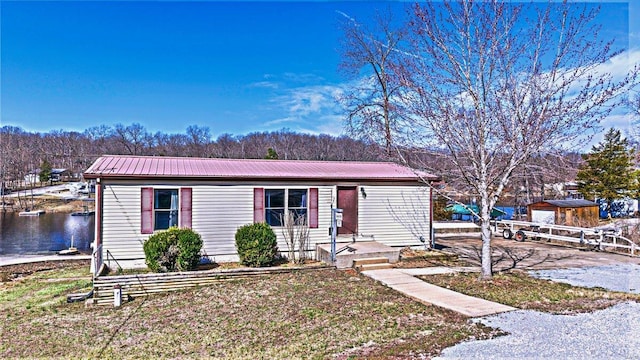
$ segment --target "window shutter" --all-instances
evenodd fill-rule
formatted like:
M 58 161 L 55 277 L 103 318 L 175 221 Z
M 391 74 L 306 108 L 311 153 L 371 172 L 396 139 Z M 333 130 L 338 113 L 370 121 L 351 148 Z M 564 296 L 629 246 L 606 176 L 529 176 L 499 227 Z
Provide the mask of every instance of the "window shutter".
M 265 221 L 264 202 L 264 188 L 254 188 L 254 223 L 259 223 Z
M 192 228 L 192 188 L 180 188 L 180 226 L 184 228 Z
M 318 228 L 318 188 L 310 188 L 309 191 L 309 228 Z
M 152 234 L 154 226 L 153 225 L 153 198 L 154 192 L 153 188 L 145 187 L 141 189 L 141 234 Z

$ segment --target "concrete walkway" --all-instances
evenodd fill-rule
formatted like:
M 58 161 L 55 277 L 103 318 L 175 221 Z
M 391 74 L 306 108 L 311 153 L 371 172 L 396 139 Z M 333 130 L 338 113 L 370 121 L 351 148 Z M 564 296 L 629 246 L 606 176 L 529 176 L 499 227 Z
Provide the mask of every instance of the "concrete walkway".
M 430 284 L 411 275 L 419 275 L 440 274 L 449 272 L 462 271 L 467 269 L 454 269 L 435 267 L 437 268 L 405 269 L 388 269 L 363 271 L 362 274 L 382 283 L 389 287 L 421 302 L 426 304 L 430 304 L 449 309 L 470 317 L 478 317 L 515 310 L 513 307 L 478 298 L 466 295 Z

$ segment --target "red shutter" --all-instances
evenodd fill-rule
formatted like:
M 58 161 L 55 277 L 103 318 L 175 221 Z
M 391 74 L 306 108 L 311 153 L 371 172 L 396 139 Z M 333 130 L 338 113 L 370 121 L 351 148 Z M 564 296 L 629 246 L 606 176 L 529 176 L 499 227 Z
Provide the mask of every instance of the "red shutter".
M 309 228 L 318 228 L 318 188 L 310 188 L 309 191 Z
M 153 233 L 153 198 L 154 192 L 153 188 L 147 187 L 141 189 L 141 234 L 149 234 Z
M 180 188 L 180 226 L 184 228 L 192 228 L 192 188 Z
M 265 221 L 264 202 L 264 188 L 254 188 L 254 223 L 259 223 Z

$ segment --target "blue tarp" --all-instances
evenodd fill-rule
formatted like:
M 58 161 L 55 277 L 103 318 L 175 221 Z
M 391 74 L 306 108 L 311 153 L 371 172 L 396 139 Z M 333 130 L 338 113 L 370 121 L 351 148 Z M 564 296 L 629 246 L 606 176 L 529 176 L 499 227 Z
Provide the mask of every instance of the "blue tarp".
M 459 218 L 464 221 L 466 217 L 469 220 L 471 220 L 472 212 L 468 209 L 470 209 L 478 215 L 480 211 L 478 205 L 472 204 L 465 205 L 457 204 L 447 205 L 446 210 L 452 212 L 454 218 Z M 490 213 L 491 218 L 497 218 L 508 214 L 506 212 L 500 209 L 494 207 Z

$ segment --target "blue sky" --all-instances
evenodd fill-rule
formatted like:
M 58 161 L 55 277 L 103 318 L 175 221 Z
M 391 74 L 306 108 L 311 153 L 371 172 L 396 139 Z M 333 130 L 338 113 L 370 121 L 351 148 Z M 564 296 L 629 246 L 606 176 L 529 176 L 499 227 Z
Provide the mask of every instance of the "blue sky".
M 59 2 L 1 1 L 1 109 L 1 125 L 19 126 L 28 131 L 45 132 L 58 129 L 80 131 L 92 126 L 140 123 L 150 132 L 183 133 L 189 125 L 208 126 L 214 137 L 224 133 L 240 134 L 286 128 L 300 132 L 341 134 L 343 117 L 333 98 L 349 81 L 338 72 L 340 32 L 338 26 L 342 11 L 363 21 L 377 9 L 399 4 L 387 2 L 170 2 L 160 1 L 124 2 Z M 640 18 L 640 3 L 605 3 L 602 21 L 607 31 L 628 36 L 631 47 L 640 45 L 640 21 L 628 21 Z M 610 120 L 623 126 L 626 118 L 620 117 Z

